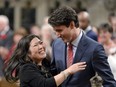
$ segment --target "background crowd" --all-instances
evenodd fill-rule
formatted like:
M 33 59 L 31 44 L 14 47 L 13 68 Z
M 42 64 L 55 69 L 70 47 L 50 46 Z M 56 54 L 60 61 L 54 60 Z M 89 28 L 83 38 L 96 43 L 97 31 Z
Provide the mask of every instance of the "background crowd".
M 21 25 L 19 29 L 11 29 L 10 24 L 11 19 L 10 21 L 8 17 L 8 16 L 5 15 L 1 13 L 0 16 L 0 87 L 12 87 L 18 86 L 16 82 L 16 84 L 11 84 L 7 83 L 4 78 L 3 69 L 5 68 L 5 64 L 7 64 L 7 62 L 10 58 L 17 45 L 17 44 L 21 38 L 29 34 L 33 34 L 37 35 L 41 37 L 43 42 L 44 42 L 47 49 L 46 48 L 47 56 L 49 57 L 47 57 L 49 61 L 52 59 L 52 42 L 57 38 L 52 26 L 48 24 L 48 20 L 49 16 L 44 18 L 45 19 L 41 20 L 43 23 L 42 25 L 38 25 L 36 24 L 30 25 L 30 26 L 27 30 L 27 27 L 22 26 Z M 94 26 L 91 24 L 93 20 L 91 21 L 90 19 L 91 17 L 88 11 L 86 10 L 81 10 L 83 11 L 79 11 L 77 14 L 79 21 L 79 27 L 84 31 L 87 36 L 96 41 L 102 44 L 108 57 L 108 61 L 111 68 L 113 74 L 116 80 L 116 77 L 116 42 L 116 14 L 115 12 L 109 13 L 106 20 L 108 21 L 102 23 L 98 26 Z M 96 74 L 96 76 L 91 79 L 91 84 L 92 82 L 93 87 L 101 87 L 102 79 Z M 6 85 L 8 84 L 8 86 Z

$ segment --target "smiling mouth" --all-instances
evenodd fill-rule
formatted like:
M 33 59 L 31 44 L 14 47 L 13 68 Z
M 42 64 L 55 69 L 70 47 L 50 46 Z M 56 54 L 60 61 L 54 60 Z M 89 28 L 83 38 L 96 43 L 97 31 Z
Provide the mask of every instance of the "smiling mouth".
M 39 54 L 44 53 L 45 53 L 45 50 L 43 49 L 41 50 L 39 50 Z

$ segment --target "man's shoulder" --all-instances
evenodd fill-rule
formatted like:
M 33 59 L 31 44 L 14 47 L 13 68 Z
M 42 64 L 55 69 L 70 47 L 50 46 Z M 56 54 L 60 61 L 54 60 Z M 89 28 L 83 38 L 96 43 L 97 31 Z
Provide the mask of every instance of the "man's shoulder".
M 97 46 L 95 45 L 100 45 L 100 43 L 92 39 L 86 35 L 84 35 L 83 39 L 84 41 L 82 42 L 85 42 L 91 45 Z
M 57 45 L 58 44 L 65 44 L 61 38 L 58 38 L 54 40 L 53 43 L 53 44 Z

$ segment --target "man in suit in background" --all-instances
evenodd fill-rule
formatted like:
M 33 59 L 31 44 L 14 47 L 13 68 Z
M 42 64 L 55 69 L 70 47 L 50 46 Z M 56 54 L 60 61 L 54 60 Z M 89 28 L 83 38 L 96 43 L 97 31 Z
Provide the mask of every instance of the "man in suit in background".
M 92 26 L 90 26 L 90 16 L 88 12 L 84 11 L 83 11 L 79 13 L 78 12 L 79 25 L 79 27 L 85 31 L 86 35 L 96 41 L 98 41 L 98 36 L 97 35 L 93 30 Z
M 107 57 L 104 51 L 104 49 L 102 45 L 86 36 L 80 28 L 78 28 L 78 20 L 76 12 L 71 8 L 69 7 L 63 7 L 54 11 L 51 15 L 48 21 L 53 27 L 56 32 L 56 33 L 59 38 L 54 41 L 53 44 L 53 55 L 52 64 L 54 64 L 58 73 L 59 73 L 68 67 L 72 64 L 82 61 L 85 61 L 87 65 L 86 69 L 83 71 L 78 72 L 73 75 L 69 76 L 67 80 L 62 84 L 62 87 L 91 87 L 90 80 L 95 74 L 96 72 L 102 77 L 103 81 L 103 86 L 106 87 L 116 87 L 116 80 L 115 82 L 112 72 L 111 74 L 111 70 L 107 61 Z
M 9 26 L 9 22 L 8 17 L 4 15 L 0 15 L 0 77 L 3 77 L 3 64 L 6 56 L 13 42 L 13 32 L 10 28 Z

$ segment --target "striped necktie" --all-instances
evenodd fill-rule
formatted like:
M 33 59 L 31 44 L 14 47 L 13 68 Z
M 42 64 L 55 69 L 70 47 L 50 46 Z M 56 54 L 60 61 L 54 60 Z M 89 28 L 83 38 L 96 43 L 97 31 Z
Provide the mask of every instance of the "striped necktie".
M 67 68 L 71 66 L 73 61 L 73 45 L 72 44 L 68 44 L 68 48 L 67 57 Z

